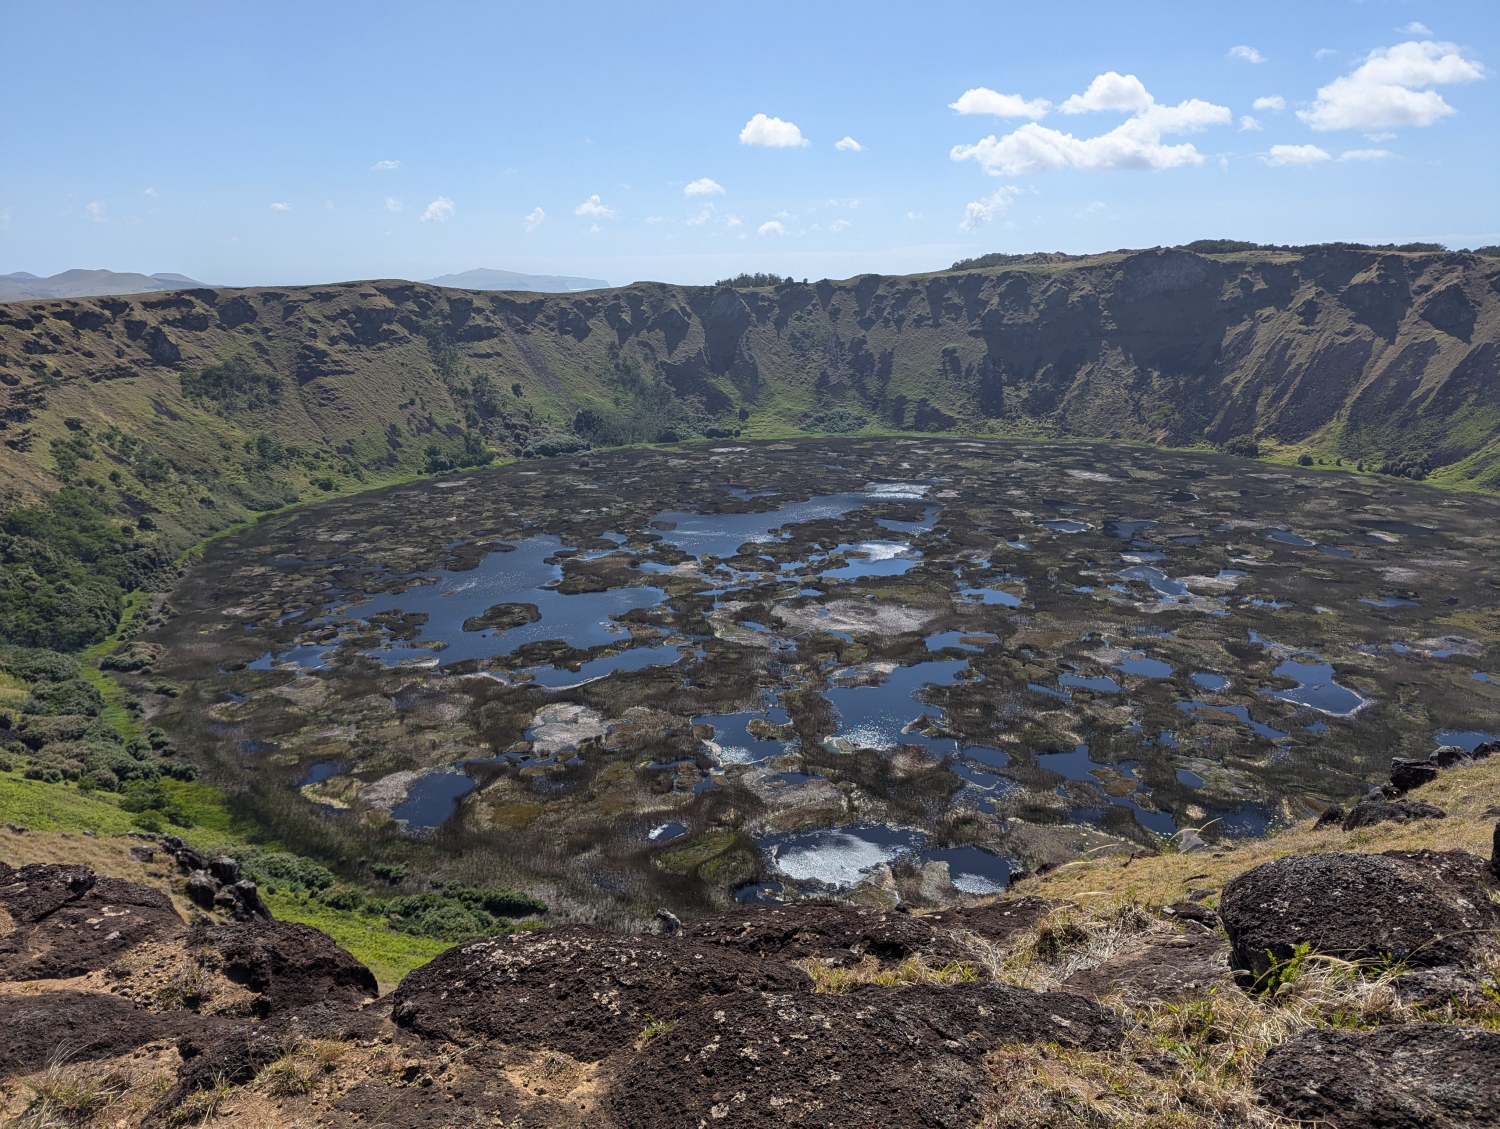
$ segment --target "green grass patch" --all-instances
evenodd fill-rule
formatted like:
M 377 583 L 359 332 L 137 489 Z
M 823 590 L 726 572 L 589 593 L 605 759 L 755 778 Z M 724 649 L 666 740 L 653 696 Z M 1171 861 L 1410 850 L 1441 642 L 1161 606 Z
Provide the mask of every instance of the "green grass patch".
M 182 781 L 163 777 L 158 785 L 171 799 L 176 807 L 190 817 L 194 828 L 217 833 L 222 836 L 242 837 L 243 829 L 236 824 L 225 803 L 222 791 L 214 785 L 198 781 Z
M 98 834 L 114 834 L 135 829 L 132 813 L 121 810 L 112 793 L 82 792 L 71 781 L 56 784 L 24 779 L 19 772 L 0 773 L 0 822 L 8 822 L 34 831 L 92 831 Z
M 277 919 L 305 924 L 321 930 L 370 968 L 385 993 L 413 969 L 421 966 L 453 946 L 453 942 L 409 935 L 389 929 L 380 920 L 355 911 L 333 909 L 310 897 L 286 892 L 269 893 L 263 890 L 264 901 Z

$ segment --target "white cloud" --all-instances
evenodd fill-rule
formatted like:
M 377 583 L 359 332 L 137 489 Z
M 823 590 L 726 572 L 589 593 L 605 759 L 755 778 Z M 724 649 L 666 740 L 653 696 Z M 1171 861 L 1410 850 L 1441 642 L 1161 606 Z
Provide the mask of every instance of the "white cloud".
M 668 217 L 664 216 L 655 216 L 649 215 L 645 217 L 645 222 L 648 224 L 657 224 L 666 222 Z
M 597 223 L 593 223 L 588 230 L 588 234 L 600 234 L 604 229 Z
M 704 177 L 688 183 L 684 188 L 684 196 L 689 198 L 699 196 L 722 194 L 725 192 L 724 188 L 712 179 Z
M 1266 62 L 1266 57 L 1253 47 L 1245 45 L 1238 45 L 1231 48 L 1227 54 L 1231 57 L 1255 64 Z
M 546 219 L 546 213 L 539 205 L 526 215 L 524 222 L 525 230 L 530 233 L 540 227 Z
M 781 222 L 775 220 L 771 220 L 764 223 L 757 229 L 760 236 L 782 236 L 786 234 L 786 230 Z
M 401 163 L 399 160 L 381 160 L 371 166 L 371 171 L 387 171 L 394 170 L 400 167 Z
M 1461 57 L 1455 44 L 1413 41 L 1372 51 L 1357 69 L 1319 89 L 1312 108 L 1298 112 L 1298 117 L 1315 130 L 1357 129 L 1366 131 L 1429 126 L 1456 111 L 1431 86 L 1472 81 L 1486 77 L 1482 66 Z
M 277 212 L 285 212 L 290 211 L 292 206 L 286 202 L 274 202 L 270 204 L 270 209 Z
M 847 135 L 834 144 L 835 150 L 853 152 L 860 152 L 864 151 L 864 147 L 856 140 L 851 136 Z
M 1268 152 L 1261 157 L 1266 163 L 1273 166 L 1306 166 L 1320 163 L 1330 159 L 1330 153 L 1314 145 L 1292 145 L 1280 144 L 1271 146 Z
M 153 187 L 149 187 L 144 190 L 144 194 L 150 197 L 158 197 L 159 195 L 158 191 Z
M 1022 194 L 1022 190 L 1014 186 L 1004 186 L 988 197 L 966 204 L 964 217 L 960 224 L 962 230 L 973 231 L 1008 208 L 1013 199 Z
M 423 222 L 431 221 L 444 222 L 454 214 L 455 210 L 454 202 L 448 198 L 440 196 L 427 206 L 420 218 Z
M 1187 133 L 1232 122 L 1230 109 L 1193 98 L 1174 106 L 1158 105 L 1138 78 L 1110 72 L 1096 78 L 1085 93 L 1068 98 L 1058 109 L 1070 114 L 1102 110 L 1130 111 L 1131 117 L 1115 129 L 1095 137 L 1083 139 L 1031 122 L 1002 137 L 990 136 L 974 144 L 954 146 L 949 155 L 954 160 L 974 159 L 991 175 L 1028 175 L 1067 167 L 1101 172 L 1134 169 L 1161 169 L 1201 164 L 1204 159 L 1192 144 L 1163 144 L 1163 135 Z
M 1071 96 L 1058 108 L 1064 113 L 1073 114 L 1106 110 L 1141 111 L 1154 105 L 1154 99 L 1135 75 L 1122 75 L 1112 71 L 1096 77 L 1084 93 Z
M 601 198 L 598 194 L 594 194 L 584 201 L 573 210 L 574 215 L 597 218 L 613 218 L 616 214 L 615 210 L 602 203 Z
M 740 226 L 743 221 L 736 215 L 731 214 L 726 217 L 725 224 L 726 229 L 732 229 Z
M 1280 112 L 1286 108 L 1286 100 L 1281 95 L 1272 95 L 1256 98 L 1252 104 L 1252 108 L 1258 111 Z
M 1408 34 L 1419 35 L 1431 38 L 1434 33 L 1425 25 L 1417 21 L 1412 21 L 1403 27 L 1396 30 Z
M 384 202 L 387 210 L 394 212 L 402 210 L 403 205 L 401 199 L 394 197 L 386 197 Z
M 84 208 L 84 214 L 86 218 L 94 222 L 104 222 L 106 218 L 106 209 L 104 204 L 98 200 L 87 204 Z
M 1314 53 L 1314 58 L 1320 61 L 1325 58 L 1338 54 L 1337 49 L 1327 48 L 1319 48 Z
M 1239 126 L 1241 132 L 1248 131 L 1258 131 L 1263 129 L 1262 123 L 1257 119 L 1250 115 L 1244 115 L 1239 118 Z
M 698 213 L 690 217 L 685 221 L 688 226 L 700 226 L 707 222 L 714 214 L 716 208 L 711 204 L 707 204 Z
M 763 113 L 756 113 L 739 133 L 739 139 L 742 144 L 766 147 L 788 148 L 809 146 L 810 142 L 795 124 L 776 117 L 769 117 Z
M 1391 151 L 1383 149 L 1353 149 L 1344 151 L 1339 157 L 1339 161 L 1378 161 L 1395 157 Z
M 836 220 L 829 225 L 829 230 L 835 233 L 839 232 L 851 226 L 851 221 L 841 218 Z
M 1034 120 L 1044 117 L 1051 108 L 1051 103 L 1041 98 L 1027 100 L 1017 94 L 1002 94 L 985 87 L 969 89 L 948 107 L 961 114 L 986 114 L 1006 118 L 1027 118 Z
M 0 231 L 8 230 L 10 226 L 12 215 L 9 210 L 0 211 Z
M 910 221 L 917 221 L 925 218 L 923 213 L 912 211 L 908 211 L 906 214 L 906 218 Z

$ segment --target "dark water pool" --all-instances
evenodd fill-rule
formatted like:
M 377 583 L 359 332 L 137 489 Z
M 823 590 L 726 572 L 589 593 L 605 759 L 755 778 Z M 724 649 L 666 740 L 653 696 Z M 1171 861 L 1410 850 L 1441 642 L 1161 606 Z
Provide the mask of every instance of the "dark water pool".
M 408 833 L 418 833 L 431 830 L 439 826 L 456 812 L 459 800 L 477 785 L 471 777 L 456 771 L 436 771 L 423 776 L 413 783 L 404 800 L 391 811 L 392 818 L 406 822 Z
M 1178 828 L 1171 814 L 1144 809 L 1132 796 L 1143 793 L 1134 775 L 1136 766 L 1135 762 L 1126 762 L 1113 766 L 1091 760 L 1089 744 L 1080 744 L 1071 750 L 1036 755 L 1038 766 L 1061 775 L 1066 779 L 1091 785 L 1107 797 L 1113 805 L 1132 809 L 1139 824 L 1162 835 L 1172 835 Z M 1115 773 L 1135 783 L 1131 793 L 1123 796 L 1112 795 L 1105 789 L 1104 777 Z M 1095 774 L 1104 769 L 1103 776 Z

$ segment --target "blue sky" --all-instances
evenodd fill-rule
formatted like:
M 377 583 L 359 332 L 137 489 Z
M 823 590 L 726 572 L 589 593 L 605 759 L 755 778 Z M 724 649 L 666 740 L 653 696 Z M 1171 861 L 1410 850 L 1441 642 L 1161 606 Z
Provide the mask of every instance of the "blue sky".
M 425 278 L 475 267 L 695 283 L 750 269 L 810 277 L 931 270 L 986 251 L 1096 251 L 1222 237 L 1277 243 L 1439 241 L 1455 247 L 1500 243 L 1500 23 L 1493 0 L 1257 0 L 1256 4 L 711 2 L 679 3 L 81 3 L 0 1 L 0 63 L 8 105 L 0 120 L 0 270 L 49 274 L 72 267 L 181 272 L 220 284 L 286 284 L 370 277 Z

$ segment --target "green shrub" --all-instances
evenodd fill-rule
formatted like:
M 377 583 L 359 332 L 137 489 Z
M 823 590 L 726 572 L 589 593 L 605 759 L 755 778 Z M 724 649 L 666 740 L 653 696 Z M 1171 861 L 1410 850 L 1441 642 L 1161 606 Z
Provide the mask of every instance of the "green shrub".
M 278 886 L 296 891 L 319 891 L 334 886 L 335 878 L 331 871 L 310 860 L 294 854 L 252 847 L 234 849 L 229 852 L 239 863 L 243 874 L 258 883 L 275 882 Z
M 80 679 L 71 679 L 64 681 L 46 681 L 34 683 L 23 707 L 24 713 L 48 716 L 65 715 L 80 715 L 98 717 L 104 710 L 104 700 L 99 690 L 90 683 Z
M 1407 478 L 1420 481 L 1426 478 L 1433 468 L 1429 456 L 1420 452 L 1403 452 L 1388 459 L 1379 466 L 1379 473 L 1391 476 Z
M 17 678 L 27 682 L 46 681 L 66 681 L 81 676 L 81 668 L 77 658 L 51 650 L 16 647 L 6 649 L 0 656 L 0 668 Z
M 1224 453 L 1237 457 L 1250 458 L 1259 458 L 1261 453 L 1260 444 L 1250 435 L 1239 435 L 1228 440 L 1221 446 Z
M 128 782 L 123 786 L 119 803 L 121 809 L 145 818 L 146 822 L 136 819 L 136 824 L 147 830 L 161 830 L 156 824 L 163 820 L 179 827 L 192 827 L 194 822 L 191 815 L 170 794 L 163 790 L 157 780 L 137 780 Z
M 440 893 L 400 896 L 383 901 L 372 899 L 366 903 L 365 912 L 386 916 L 390 927 L 411 935 L 458 942 L 507 932 L 515 928 L 507 918 L 547 912 L 545 903 L 520 892 L 473 889 L 451 881 Z
M 364 905 L 366 897 L 363 891 L 356 886 L 340 883 L 318 892 L 315 896 L 320 903 L 333 909 L 348 911 L 357 910 Z
M 400 883 L 408 876 L 408 868 L 403 865 L 378 862 L 371 864 L 370 869 L 375 876 L 393 885 Z
M 811 413 L 800 426 L 803 431 L 839 434 L 856 432 L 868 425 L 868 419 L 864 415 L 847 409 L 839 408 Z
M 171 555 L 160 545 L 142 540 L 137 527 L 118 524 L 84 491 L 67 486 L 41 503 L 0 514 L 0 642 L 28 647 L 72 651 L 102 640 L 117 625 L 127 592 L 145 586 L 172 567 Z M 9 667 L 11 673 L 31 681 L 26 672 Z
M 184 372 L 180 379 L 182 393 L 187 398 L 217 402 L 227 408 L 259 408 L 278 401 L 283 388 L 283 380 L 274 374 L 260 370 L 248 359 L 238 356 L 220 364 L 207 366 L 195 372 Z

